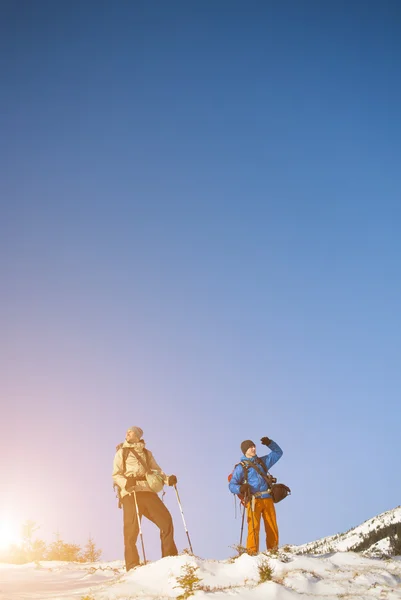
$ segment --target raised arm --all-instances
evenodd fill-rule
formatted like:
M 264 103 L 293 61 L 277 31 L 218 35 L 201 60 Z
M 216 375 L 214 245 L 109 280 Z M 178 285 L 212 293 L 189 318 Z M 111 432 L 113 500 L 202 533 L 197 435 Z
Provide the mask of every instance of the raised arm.
M 261 458 L 265 463 L 268 470 L 280 459 L 283 454 L 283 451 L 278 444 L 271 439 L 267 438 L 268 444 L 262 441 L 262 443 L 265 443 L 271 451 L 268 455 L 262 456 Z M 263 441 L 266 438 L 262 438 Z

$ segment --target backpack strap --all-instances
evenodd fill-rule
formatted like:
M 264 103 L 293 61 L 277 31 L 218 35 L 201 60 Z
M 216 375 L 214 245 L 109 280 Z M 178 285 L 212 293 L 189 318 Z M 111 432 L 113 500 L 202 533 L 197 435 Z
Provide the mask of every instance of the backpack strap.
M 242 464 L 247 461 L 247 468 L 253 468 L 262 477 L 270 488 L 274 482 L 274 478 L 269 473 L 266 466 L 260 458 L 256 457 L 259 460 L 251 461 L 249 460 L 245 461 L 241 461 L 241 465 Z
M 267 477 L 268 478 L 270 479 L 270 486 L 276 483 L 277 482 L 277 478 L 273 477 L 268 470 L 267 467 L 265 463 L 261 458 L 256 456 L 256 460 L 257 464 L 261 466 Z
M 144 462 L 137 452 L 132 448 L 130 447 L 122 447 L 123 468 L 123 472 L 125 475 L 126 469 L 126 463 L 129 453 L 132 453 L 138 461 L 144 468 L 146 473 L 149 473 L 150 471 L 148 464 L 148 453 L 147 449 L 144 449 L 144 453 L 146 458 L 146 462 Z
M 234 466 L 234 470 L 237 466 L 241 465 L 243 469 L 244 475 L 244 482 L 242 483 L 248 483 L 248 470 L 249 468 L 245 461 L 241 461 Z
M 122 450 L 123 468 L 122 469 L 124 475 L 126 471 L 126 463 L 130 448 L 124 447 L 123 446 Z

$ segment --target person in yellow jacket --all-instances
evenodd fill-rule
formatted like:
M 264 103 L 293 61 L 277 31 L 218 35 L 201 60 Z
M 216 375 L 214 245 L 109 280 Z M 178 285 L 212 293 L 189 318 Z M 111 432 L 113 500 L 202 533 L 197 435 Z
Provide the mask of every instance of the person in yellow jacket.
M 113 481 L 119 488 L 123 512 L 124 550 L 126 570 L 128 571 L 141 563 L 136 546 L 139 529 L 138 517 L 136 511 L 135 498 L 137 503 L 140 518 L 144 516 L 154 523 L 160 530 L 161 547 L 162 557 L 178 555 L 178 551 L 174 541 L 174 530 L 172 518 L 170 513 L 158 495 L 164 484 L 173 486 L 178 482 L 175 475 L 167 476 L 157 463 L 152 453 L 146 449 L 142 428 L 134 426 L 127 430 L 125 441 L 117 447 L 113 465 Z
M 252 554 L 259 552 L 259 534 L 261 521 L 263 518 L 266 536 L 266 549 L 274 549 L 278 547 L 279 537 L 275 508 L 266 480 L 261 473 L 259 462 L 262 461 L 267 471 L 282 457 L 283 452 L 277 443 L 265 436 L 261 439 L 261 443 L 269 448 L 271 452 L 259 458 L 256 453 L 256 448 L 254 442 L 250 440 L 246 440 L 241 443 L 241 450 L 243 455 L 235 468 L 229 483 L 229 489 L 234 494 L 244 496 L 246 501 L 248 530 L 247 545 L 248 552 Z M 247 466 L 245 470 L 243 464 Z

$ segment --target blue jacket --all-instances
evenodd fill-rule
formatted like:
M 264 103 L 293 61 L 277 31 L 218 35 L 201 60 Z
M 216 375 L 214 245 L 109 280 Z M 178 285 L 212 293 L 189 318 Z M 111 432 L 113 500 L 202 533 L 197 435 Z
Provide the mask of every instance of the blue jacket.
M 259 492 L 262 498 L 268 498 L 272 496 L 267 492 L 268 488 L 267 482 L 262 477 L 256 470 L 251 467 L 248 470 L 248 482 L 250 486 L 251 493 L 254 494 Z M 265 463 L 268 470 L 280 459 L 283 454 L 282 450 L 276 442 L 272 441 L 268 447 L 272 452 L 268 454 L 259 458 Z M 241 464 L 237 464 L 234 470 L 233 475 L 229 483 L 229 489 L 234 494 L 239 494 L 241 483 L 243 485 L 245 476 L 244 469 Z M 243 461 L 243 460 L 253 462 L 255 458 L 247 458 L 246 456 L 242 456 L 240 460 Z

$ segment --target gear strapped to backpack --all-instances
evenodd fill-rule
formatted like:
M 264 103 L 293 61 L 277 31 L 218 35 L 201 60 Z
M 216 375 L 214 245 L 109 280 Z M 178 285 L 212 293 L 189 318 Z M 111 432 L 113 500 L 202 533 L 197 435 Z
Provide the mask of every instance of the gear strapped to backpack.
M 290 488 L 284 484 L 276 483 L 277 479 L 272 476 L 268 471 L 266 466 L 262 459 L 255 457 L 254 461 L 244 460 L 234 466 L 234 470 L 239 464 L 243 467 L 244 473 L 244 483 L 248 483 L 248 472 L 249 468 L 252 468 L 264 479 L 268 486 L 267 492 L 271 495 L 274 503 L 278 503 L 292 493 L 291 492 Z M 245 505 L 249 499 L 242 494 L 237 494 L 242 504 Z M 233 475 L 233 471 L 228 477 L 228 481 L 230 481 Z
M 122 467 L 122 471 L 125 475 L 127 456 L 132 453 L 145 470 L 145 475 L 141 476 L 130 476 L 126 478 L 126 482 L 125 489 L 128 491 L 133 489 L 137 481 L 146 481 L 151 489 L 156 493 L 160 492 L 164 486 L 164 479 L 161 474 L 149 468 L 148 463 L 148 450 L 144 447 L 145 462 L 132 447 L 124 447 L 123 444 L 119 444 L 116 449 L 117 451 L 122 449 L 122 456 L 123 462 Z M 117 493 L 117 496 L 119 501 L 118 506 L 120 509 L 122 506 L 120 488 L 117 484 L 113 485 Z

